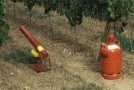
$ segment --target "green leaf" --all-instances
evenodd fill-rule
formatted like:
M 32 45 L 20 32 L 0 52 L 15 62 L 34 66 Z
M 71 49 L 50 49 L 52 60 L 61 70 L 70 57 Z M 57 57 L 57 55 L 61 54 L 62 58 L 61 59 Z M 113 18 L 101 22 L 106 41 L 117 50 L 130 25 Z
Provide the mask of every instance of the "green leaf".
M 112 12 L 112 8 L 110 7 L 109 6 L 107 10 L 110 12 Z
M 115 19 L 115 15 L 113 11 L 112 13 L 111 11 L 110 16 L 112 19 Z
M 0 47 L 6 38 L 8 34 L 9 29 L 9 25 L 5 23 L 4 19 L 3 21 L 4 16 L 4 12 L 5 14 L 4 9 L 5 9 L 4 6 L 4 0 L 0 1 Z
M 9 31 L 10 28 L 8 24 L 6 24 L 3 26 L 4 30 Z

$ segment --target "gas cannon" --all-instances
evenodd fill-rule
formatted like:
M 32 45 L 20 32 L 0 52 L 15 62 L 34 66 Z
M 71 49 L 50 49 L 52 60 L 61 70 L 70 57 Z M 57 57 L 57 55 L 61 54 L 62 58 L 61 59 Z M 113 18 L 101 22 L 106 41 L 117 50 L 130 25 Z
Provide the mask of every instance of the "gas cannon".
M 34 48 L 35 49 L 31 50 L 31 53 L 33 57 L 38 59 L 36 63 L 34 64 L 29 64 L 29 66 L 30 68 L 38 73 L 41 72 L 51 70 L 51 67 L 50 56 L 47 51 L 44 50 L 44 49 L 40 44 L 30 33 L 24 26 L 20 26 L 19 29 L 25 36 L 33 46 Z

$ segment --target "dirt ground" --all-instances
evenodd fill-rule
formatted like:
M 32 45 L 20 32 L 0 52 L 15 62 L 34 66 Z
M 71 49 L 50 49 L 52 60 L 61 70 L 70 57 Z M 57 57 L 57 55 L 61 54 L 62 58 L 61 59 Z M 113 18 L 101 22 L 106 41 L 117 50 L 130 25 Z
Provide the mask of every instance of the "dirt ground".
M 124 51 L 122 57 L 123 55 L 123 75 L 120 79 L 114 80 L 107 80 L 103 78 L 100 74 L 100 63 L 98 60 L 98 55 L 100 43 L 99 39 L 92 38 L 97 35 L 99 36 L 103 31 L 105 26 L 105 22 L 101 22 L 90 18 L 84 18 L 84 23 L 77 27 L 78 48 L 78 52 L 73 53 L 75 49 L 74 46 L 74 34 L 69 25 L 67 19 L 63 16 L 64 17 L 59 16 L 54 12 L 51 13 L 51 19 L 53 30 L 53 40 L 50 32 L 49 31 L 49 23 L 47 17 L 46 19 L 32 18 L 32 24 L 30 24 L 28 16 L 18 14 L 14 22 L 13 15 L 12 11 L 13 7 L 10 8 L 11 11 L 6 14 L 6 19 L 7 18 L 10 25 L 10 30 L 8 40 L 4 42 L 3 46 L 0 49 L 0 90 L 68 90 L 73 87 L 82 87 L 87 85 L 90 86 L 95 86 L 90 90 L 134 90 L 134 55 L 129 52 Z M 27 62 L 30 57 L 30 50 L 34 48 L 23 35 L 19 30 L 19 25 L 25 25 L 32 34 L 44 47 L 49 53 L 51 55 L 52 69 L 51 71 L 38 73 L 35 72 L 30 69 Z M 33 9 L 38 11 L 38 13 L 43 13 L 43 8 L 37 6 Z M 20 3 L 16 5 L 18 10 L 23 8 L 24 6 Z M 124 34 L 128 35 L 128 31 L 125 31 Z

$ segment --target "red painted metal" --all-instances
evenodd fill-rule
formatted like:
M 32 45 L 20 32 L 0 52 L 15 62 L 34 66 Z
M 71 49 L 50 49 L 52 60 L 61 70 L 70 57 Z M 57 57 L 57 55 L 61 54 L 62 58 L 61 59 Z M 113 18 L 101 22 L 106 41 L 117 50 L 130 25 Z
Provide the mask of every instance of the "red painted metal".
M 24 26 L 20 26 L 19 30 L 20 28 L 20 30 L 25 36 L 34 47 L 36 50 L 37 48 L 38 53 L 39 51 L 40 58 L 39 56 L 40 60 L 39 63 L 35 64 L 28 65 L 31 67 L 31 68 L 37 72 L 40 72 L 50 70 L 51 68 L 50 56 L 49 56 L 48 52 L 44 51 L 46 50 L 38 51 L 37 47 L 38 48 L 40 45 L 40 44 L 30 33 Z M 47 65 L 49 66 L 45 65 L 45 60 L 47 59 L 49 64 Z
M 39 42 L 29 33 L 31 32 L 27 32 L 29 31 L 23 26 L 20 26 L 19 30 L 20 28 L 20 30 L 30 42 L 34 47 L 35 48 L 37 48 L 39 46 Z
M 108 38 L 108 42 L 111 43 L 113 43 L 115 41 L 115 37 L 114 34 L 109 34 Z
M 115 38 L 113 34 L 110 34 L 108 37 L 108 42 L 106 43 L 102 43 L 101 50 L 101 66 L 102 76 L 106 79 L 116 79 L 121 77 L 122 75 L 122 53 L 121 49 L 119 45 L 119 42 L 115 40 Z

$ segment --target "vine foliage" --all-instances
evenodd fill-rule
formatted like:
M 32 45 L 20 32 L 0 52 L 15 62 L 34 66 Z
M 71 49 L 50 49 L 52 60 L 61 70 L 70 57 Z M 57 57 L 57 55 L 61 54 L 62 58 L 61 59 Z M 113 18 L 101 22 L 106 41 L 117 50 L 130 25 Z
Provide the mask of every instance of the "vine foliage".
M 83 17 L 83 16 L 90 17 L 101 20 L 102 21 L 109 21 L 114 22 L 118 20 L 122 21 L 123 22 L 127 22 L 128 18 L 133 14 L 134 8 L 134 0 L 17 0 L 23 2 L 27 5 L 27 6 L 30 11 L 35 4 L 39 4 L 40 5 L 44 4 L 45 12 L 45 14 L 47 14 L 51 11 L 55 11 L 59 14 L 61 15 L 65 15 L 69 21 L 72 27 L 73 26 L 80 25 L 82 23 Z M 11 0 L 13 1 L 15 0 Z
M 4 0 L 1 0 L 0 3 L 0 46 L 2 46 L 2 44 L 5 40 L 7 38 L 9 29 L 9 25 L 7 24 L 6 23 L 4 20 L 5 7 L 4 6 Z

